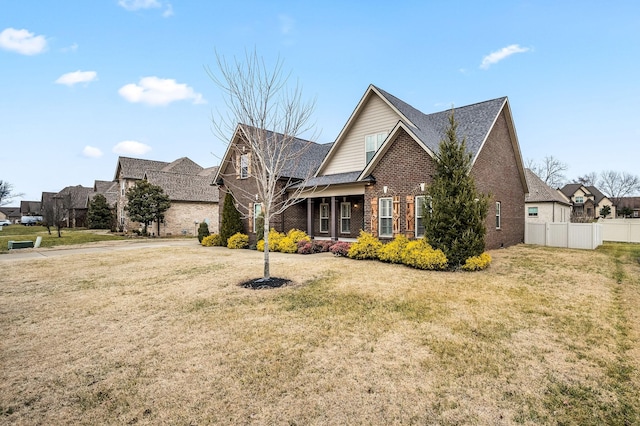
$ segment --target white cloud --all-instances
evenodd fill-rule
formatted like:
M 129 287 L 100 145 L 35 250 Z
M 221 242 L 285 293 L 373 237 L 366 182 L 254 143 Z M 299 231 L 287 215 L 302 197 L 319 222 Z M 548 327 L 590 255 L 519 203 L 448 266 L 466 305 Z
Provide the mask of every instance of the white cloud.
M 78 83 L 88 83 L 97 80 L 97 73 L 94 71 L 81 71 L 80 70 L 64 74 L 57 79 L 55 83 L 59 84 L 63 84 L 68 86 L 72 86 Z
M 0 33 L 0 48 L 12 51 L 25 55 L 33 55 L 41 53 L 45 51 L 47 47 L 47 41 L 45 37 L 41 35 L 37 36 L 25 29 L 18 30 L 13 28 L 7 28 Z
M 76 52 L 78 48 L 79 47 L 77 43 L 73 43 L 71 46 L 60 49 L 61 51 L 65 53 L 68 52 Z
M 166 6 L 165 10 L 162 15 L 163 17 L 167 18 L 173 15 L 174 14 L 172 5 L 169 3 L 167 3 Z
M 523 53 L 528 51 L 531 49 L 521 47 L 517 44 L 513 44 L 491 53 L 483 58 L 480 68 L 484 69 L 488 69 L 491 65 L 497 63 L 502 60 L 514 54 L 519 53 Z
M 143 155 L 153 149 L 149 146 L 140 142 L 134 141 L 122 141 L 115 145 L 113 149 L 114 153 L 122 155 Z
M 88 146 L 85 146 L 82 152 L 82 153 L 85 157 L 92 158 L 98 158 L 102 156 L 103 154 L 102 152 L 99 148 L 87 145 Z
M 156 0 L 119 0 L 118 4 L 125 9 L 131 11 L 142 9 L 159 8 L 162 6 L 161 3 Z
M 278 16 L 278 17 L 280 24 L 280 30 L 283 35 L 287 35 L 291 33 L 293 31 L 295 22 L 294 19 L 287 15 L 282 14 Z
M 172 102 L 191 99 L 194 104 L 201 104 L 206 103 L 201 94 L 197 93 L 190 87 L 185 84 L 181 84 L 172 79 L 163 79 L 153 76 L 142 78 L 138 84 L 131 83 L 124 86 L 119 89 L 118 93 L 129 102 L 136 103 L 144 103 L 150 105 L 167 105 Z

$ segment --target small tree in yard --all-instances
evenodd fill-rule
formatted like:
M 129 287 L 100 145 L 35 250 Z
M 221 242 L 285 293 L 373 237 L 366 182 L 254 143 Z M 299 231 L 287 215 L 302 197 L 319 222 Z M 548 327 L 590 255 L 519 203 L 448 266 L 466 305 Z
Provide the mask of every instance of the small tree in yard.
M 220 228 L 220 236 L 224 247 L 226 247 L 230 237 L 237 233 L 244 233 L 244 228 L 241 215 L 235 206 L 233 197 L 229 192 L 225 196 L 223 208 L 222 217 Z
M 604 217 L 608 216 L 611 212 L 611 207 L 607 205 L 603 207 L 602 207 L 599 212 L 600 216 L 604 218 Z
M 105 196 L 101 194 L 97 194 L 89 203 L 88 216 L 88 227 L 91 229 L 111 229 L 113 224 L 113 213 L 108 204 Z
M 126 195 L 128 203 L 125 209 L 128 213 L 129 217 L 132 221 L 143 223 L 143 235 L 148 235 L 147 229 L 148 225 L 154 221 L 158 221 L 158 235 L 159 233 L 160 221 L 164 219 L 164 214 L 169 208 L 171 204 L 168 196 L 166 195 L 161 187 L 154 185 L 145 180 L 140 180 L 132 187 L 127 190 Z
M 198 231 L 198 239 L 201 244 L 202 242 L 203 238 L 209 236 L 210 234 L 209 228 L 207 223 L 204 221 L 199 224 Z
M 487 213 L 487 197 L 477 191 L 473 177 L 470 173 L 471 167 L 471 154 L 466 151 L 466 138 L 459 142 L 457 135 L 457 124 L 452 110 L 449 120 L 449 125 L 445 138 L 441 140 L 436 158 L 435 174 L 428 190 L 432 204 L 425 206 L 425 236 L 432 247 L 443 251 L 447 258 L 451 268 L 457 268 L 465 263 L 467 258 L 479 255 L 484 252 L 485 244 L 484 238 L 486 233 L 485 220 Z
M 291 188 L 303 178 L 290 179 L 286 172 L 297 164 L 313 143 L 305 141 L 301 142 L 299 136 L 312 129 L 309 124 L 315 102 L 303 102 L 301 90 L 297 85 L 291 91 L 287 87 L 288 78 L 282 74 L 282 60 L 277 60 L 273 69 L 268 69 L 263 60 L 254 52 L 245 54 L 245 62 L 235 60 L 230 64 L 217 55 L 219 77 L 210 71 L 210 76 L 221 89 L 225 97 L 228 113 L 212 119 L 221 139 L 229 141 L 228 132 L 241 131 L 243 140 L 251 155 L 246 166 L 255 182 L 255 190 L 250 193 L 244 190 L 243 198 L 238 196 L 243 190 L 242 186 L 233 184 L 234 178 L 225 179 L 225 186 L 243 208 L 250 212 L 249 199 L 262 204 L 264 239 L 264 271 L 262 280 L 270 280 L 269 257 L 269 232 L 271 221 L 293 204 L 299 201 L 302 188 Z

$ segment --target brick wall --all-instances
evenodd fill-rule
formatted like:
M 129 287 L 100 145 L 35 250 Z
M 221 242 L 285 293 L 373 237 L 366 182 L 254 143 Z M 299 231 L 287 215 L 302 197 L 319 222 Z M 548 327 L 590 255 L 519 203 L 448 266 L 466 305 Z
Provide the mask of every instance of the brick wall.
M 186 202 L 172 201 L 171 206 L 166 212 L 164 222 L 160 224 L 160 236 L 197 235 L 197 228 L 199 223 L 208 220 L 209 228 L 210 233 L 218 233 L 218 203 L 196 202 Z M 155 221 L 148 229 L 148 233 L 157 235 L 159 230 Z
M 365 227 L 367 232 L 371 232 L 371 202 L 372 198 L 400 196 L 400 228 L 403 232 L 406 228 L 406 196 L 411 195 L 415 196 L 423 194 L 420 187 L 421 183 L 429 184 L 432 180 L 432 176 L 434 172 L 434 161 L 428 153 L 402 129 L 398 135 L 372 172 L 376 180 L 376 184 L 365 187 L 364 216 Z M 384 193 L 384 186 L 387 186 L 387 194 Z M 382 241 L 388 240 L 381 238 Z
M 504 110 L 503 110 L 497 120 L 472 168 L 472 174 L 476 181 L 476 185 L 479 191 L 491 195 L 486 223 L 487 228 L 486 243 L 487 250 L 517 244 L 524 241 L 524 202 L 525 196 L 520 177 L 516 156 L 511 143 L 511 139 Z M 501 201 L 501 230 L 496 230 L 496 201 Z

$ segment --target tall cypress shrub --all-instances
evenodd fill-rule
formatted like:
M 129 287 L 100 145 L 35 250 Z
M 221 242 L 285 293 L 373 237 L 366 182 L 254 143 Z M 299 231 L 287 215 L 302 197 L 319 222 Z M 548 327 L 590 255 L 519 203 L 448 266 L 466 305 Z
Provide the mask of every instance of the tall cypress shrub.
M 431 205 L 426 207 L 425 226 L 425 235 L 432 248 L 440 249 L 445 253 L 450 269 L 457 269 L 470 257 L 479 255 L 484 252 L 486 231 L 485 220 L 487 213 L 487 197 L 477 191 L 471 171 L 471 155 L 466 149 L 466 138 L 458 141 L 456 122 L 453 109 L 449 117 L 449 125 L 444 139 L 440 141 L 439 150 L 436 156 L 435 174 L 427 192 L 431 198 Z
M 226 193 L 223 206 L 222 219 L 220 227 L 220 236 L 223 244 L 226 248 L 229 237 L 239 232 L 245 233 L 241 215 L 235 206 L 233 197 L 230 193 Z

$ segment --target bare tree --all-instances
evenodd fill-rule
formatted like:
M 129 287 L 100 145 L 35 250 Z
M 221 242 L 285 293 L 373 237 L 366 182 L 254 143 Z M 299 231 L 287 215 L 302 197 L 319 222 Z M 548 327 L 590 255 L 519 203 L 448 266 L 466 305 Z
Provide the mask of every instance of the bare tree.
M 590 172 L 586 174 L 581 176 L 580 176 L 576 179 L 577 183 L 579 183 L 585 186 L 596 186 L 598 181 L 598 173 L 596 172 Z
M 212 119 L 214 127 L 221 139 L 229 141 L 229 132 L 240 134 L 248 151 L 236 152 L 245 163 L 237 165 L 244 171 L 249 171 L 256 184 L 250 193 L 241 185 L 235 185 L 235 178 L 225 179 L 225 188 L 230 191 L 238 204 L 249 212 L 250 202 L 261 202 L 264 219 L 264 269 L 263 280 L 270 280 L 269 259 L 269 232 L 271 220 L 298 201 L 302 188 L 291 188 L 303 178 L 292 179 L 291 169 L 296 167 L 313 142 L 300 140 L 299 136 L 311 130 L 313 126 L 310 122 L 316 101 L 303 101 L 301 87 L 297 84 L 292 88 L 287 86 L 289 75 L 283 75 L 283 61 L 278 59 L 272 69 L 267 67 L 263 59 L 255 52 L 245 54 L 244 61 L 235 59 L 230 63 L 216 54 L 218 74 L 207 69 L 211 78 L 222 90 L 228 112 Z M 230 145 L 230 149 L 239 149 L 239 146 Z
M 625 172 L 620 172 L 611 170 L 601 172 L 598 183 L 599 189 L 609 197 L 613 203 L 613 204 L 617 206 L 622 198 L 640 192 L 640 178 L 636 175 Z
M 15 198 L 25 195 L 21 193 L 13 193 L 13 185 L 6 181 L 0 180 L 0 206 L 8 204 Z
M 552 156 L 545 156 L 543 162 L 538 163 L 531 159 L 527 160 L 526 165 L 533 172 L 543 181 L 548 185 L 554 188 L 558 188 L 563 185 L 566 179 L 564 172 L 568 170 L 568 165 Z

